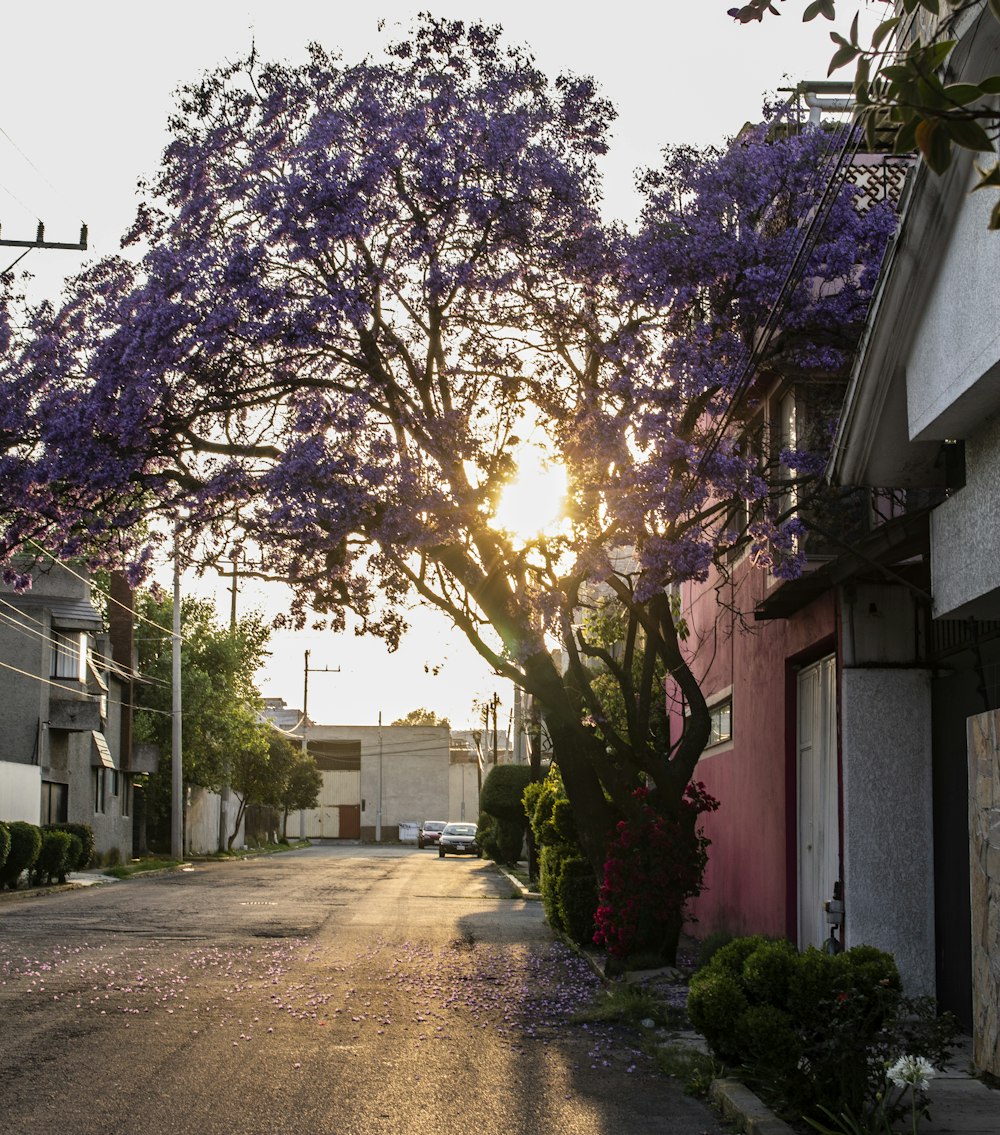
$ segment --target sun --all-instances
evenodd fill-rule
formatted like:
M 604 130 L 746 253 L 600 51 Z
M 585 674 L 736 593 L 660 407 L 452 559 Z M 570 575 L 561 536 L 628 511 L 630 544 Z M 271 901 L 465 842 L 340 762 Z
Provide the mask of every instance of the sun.
M 494 526 L 522 540 L 529 540 L 543 534 L 553 534 L 563 523 L 567 490 L 567 478 L 565 466 L 548 459 L 537 449 L 531 448 L 523 452 L 518 462 L 517 475 L 503 490 L 492 520 Z

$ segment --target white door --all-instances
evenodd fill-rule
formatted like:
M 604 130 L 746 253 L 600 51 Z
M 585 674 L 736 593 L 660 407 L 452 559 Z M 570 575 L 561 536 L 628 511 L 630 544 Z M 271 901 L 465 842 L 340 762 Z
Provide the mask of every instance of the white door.
M 836 715 L 836 673 L 835 656 L 831 655 L 799 672 L 797 688 L 798 937 L 798 948 L 823 945 L 831 933 L 823 903 L 833 898 L 834 884 L 840 878 L 839 831 L 839 808 Z

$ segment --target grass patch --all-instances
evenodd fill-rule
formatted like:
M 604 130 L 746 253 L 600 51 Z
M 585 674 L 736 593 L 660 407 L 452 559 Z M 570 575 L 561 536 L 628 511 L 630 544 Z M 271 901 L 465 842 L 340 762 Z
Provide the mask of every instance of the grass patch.
M 621 983 L 612 986 L 597 999 L 594 1004 L 573 1014 L 572 1020 L 577 1023 L 592 1023 L 613 1022 L 639 1026 L 643 1020 L 651 1020 L 658 1026 L 667 1024 L 664 1006 L 648 990 L 636 985 Z
M 126 879 L 134 875 L 146 872 L 162 870 L 180 866 L 182 861 L 170 858 L 148 857 L 113 866 L 104 869 L 103 874 L 119 879 Z
M 707 1096 L 712 1082 L 724 1074 L 724 1069 L 710 1056 L 688 1045 L 677 1043 L 657 1046 L 652 1056 L 663 1075 L 682 1081 L 686 1093 L 703 1098 Z

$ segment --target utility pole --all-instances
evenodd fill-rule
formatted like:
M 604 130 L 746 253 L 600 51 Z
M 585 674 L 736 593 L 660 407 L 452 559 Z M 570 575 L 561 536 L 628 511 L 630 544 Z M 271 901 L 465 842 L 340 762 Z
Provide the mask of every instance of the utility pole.
M 183 791 L 181 689 L 181 609 L 179 543 L 179 528 L 175 526 L 174 538 L 172 636 L 172 798 L 171 825 L 171 857 L 178 860 L 184 858 L 183 837 Z
M 309 664 L 310 653 L 307 649 L 304 653 L 304 682 L 302 716 L 302 742 L 301 746 L 303 753 L 307 753 L 308 749 L 307 742 L 308 677 L 310 672 L 317 673 L 340 673 L 340 666 L 335 667 L 311 668 Z
M 378 788 L 376 818 L 376 842 L 381 842 L 382 830 L 382 808 L 383 786 L 383 748 L 382 725 L 382 712 L 378 712 L 378 749 L 379 753 L 378 772 Z
M 4 239 L 0 238 L 0 246 L 9 247 L 16 247 L 28 249 L 38 248 L 44 249 L 87 251 L 88 227 L 85 223 L 81 225 L 79 239 L 77 243 L 52 242 L 44 240 L 44 224 L 40 220 L 37 225 L 36 236 L 32 241 Z

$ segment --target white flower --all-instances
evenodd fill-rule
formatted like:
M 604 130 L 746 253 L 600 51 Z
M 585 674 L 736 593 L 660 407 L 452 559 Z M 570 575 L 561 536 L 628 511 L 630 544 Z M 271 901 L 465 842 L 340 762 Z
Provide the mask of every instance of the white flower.
M 896 1086 L 902 1088 L 909 1086 L 921 1090 L 927 1090 L 929 1081 L 935 1074 L 932 1064 L 923 1057 L 917 1056 L 902 1056 L 888 1069 L 887 1077 Z

